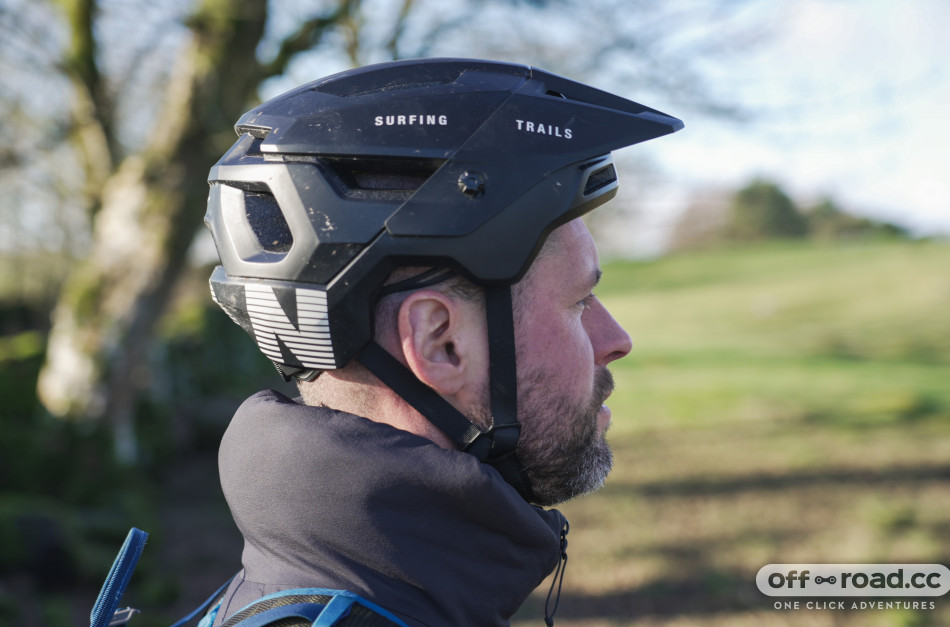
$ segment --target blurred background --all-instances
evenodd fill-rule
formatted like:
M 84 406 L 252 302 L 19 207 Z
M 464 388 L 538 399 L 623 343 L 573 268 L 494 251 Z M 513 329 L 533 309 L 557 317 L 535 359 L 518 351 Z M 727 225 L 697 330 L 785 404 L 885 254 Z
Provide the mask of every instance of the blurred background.
M 147 530 L 151 539 L 124 601 L 146 611 L 133 625 L 168 625 L 198 603 L 239 567 L 240 540 L 217 488 L 216 445 L 238 403 L 261 387 L 283 386 L 270 364 L 208 298 L 207 280 L 216 257 L 203 223 L 209 168 L 236 138 L 231 125 L 252 105 L 300 84 L 359 64 L 421 56 L 470 56 L 528 63 L 612 91 L 686 120 L 685 131 L 619 152 L 621 193 L 589 219 L 608 269 L 599 294 L 634 338 L 635 352 L 616 366 L 618 389 L 612 400 L 616 469 L 603 490 L 563 507 L 573 524 L 558 625 L 950 625 L 950 600 L 935 598 L 932 609 L 778 610 L 754 588 L 755 573 L 767 563 L 948 563 L 950 559 L 950 89 L 950 3 L 823 0 L 167 0 L 0 0 L 0 525 L 0 625 L 82 625 L 129 526 Z M 516 625 L 542 625 L 545 583 L 516 617 Z

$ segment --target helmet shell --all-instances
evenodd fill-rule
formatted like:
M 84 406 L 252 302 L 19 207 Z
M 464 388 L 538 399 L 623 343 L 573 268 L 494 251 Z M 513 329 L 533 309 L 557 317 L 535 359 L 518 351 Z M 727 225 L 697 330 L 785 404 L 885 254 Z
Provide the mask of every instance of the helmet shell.
M 528 66 L 467 59 L 428 59 L 386 63 L 344 72 L 299 87 L 250 110 L 235 125 L 240 138 L 211 170 L 207 223 L 212 232 L 222 264 L 211 277 L 213 298 L 251 334 L 274 363 L 295 368 L 331 369 L 344 366 L 372 337 L 372 311 L 376 295 L 392 270 L 401 265 L 446 266 L 480 285 L 514 284 L 524 274 L 551 230 L 607 201 L 616 193 L 617 179 L 609 153 L 615 149 L 682 129 L 682 121 L 634 102 Z

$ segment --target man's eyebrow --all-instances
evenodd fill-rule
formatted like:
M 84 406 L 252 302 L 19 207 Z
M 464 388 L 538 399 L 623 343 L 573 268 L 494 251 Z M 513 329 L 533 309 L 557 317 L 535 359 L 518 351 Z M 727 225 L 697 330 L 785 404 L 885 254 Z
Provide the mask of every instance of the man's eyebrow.
M 601 269 L 598 267 L 593 269 L 587 278 L 587 280 L 580 283 L 580 289 L 592 292 L 600 282 L 603 273 Z
M 597 286 L 599 283 L 603 275 L 602 269 L 598 267 L 594 270 L 592 286 Z

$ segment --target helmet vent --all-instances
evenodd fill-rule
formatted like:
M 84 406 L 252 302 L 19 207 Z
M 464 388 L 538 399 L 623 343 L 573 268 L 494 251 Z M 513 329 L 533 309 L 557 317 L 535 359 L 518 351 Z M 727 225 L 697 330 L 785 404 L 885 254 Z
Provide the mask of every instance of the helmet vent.
M 412 82 L 376 85 L 361 88 L 359 85 L 327 85 L 317 88 L 318 91 L 342 97 L 364 96 L 373 94 L 377 94 L 399 90 L 412 90 L 410 89 L 422 90 L 440 86 L 447 83 L 450 83 L 458 78 L 458 74 L 443 80 L 436 80 L 420 82 Z
M 398 73 L 395 75 L 377 72 L 362 73 L 346 78 L 341 78 L 316 86 L 314 90 L 342 97 L 362 96 L 379 93 L 413 89 L 419 90 L 434 88 L 456 81 L 467 68 L 463 65 L 433 65 L 426 68 L 426 72 L 421 76 L 415 72 Z
M 596 171 L 590 174 L 585 185 L 583 193 L 586 196 L 617 181 L 617 176 L 613 164 L 611 163 Z
M 284 254 L 289 251 L 293 243 L 293 239 L 290 229 L 274 196 L 268 192 L 246 191 L 244 197 L 246 218 L 262 249 L 267 252 Z
M 348 199 L 362 200 L 405 201 L 421 187 L 442 164 L 442 160 L 394 160 L 390 159 L 372 160 L 325 160 L 324 164 L 328 166 L 334 176 L 328 177 L 341 195 Z
M 246 133 L 259 140 L 265 139 L 270 133 L 272 129 L 264 127 L 249 124 L 237 125 L 234 130 L 240 135 Z M 255 147 L 259 152 L 259 141 Z

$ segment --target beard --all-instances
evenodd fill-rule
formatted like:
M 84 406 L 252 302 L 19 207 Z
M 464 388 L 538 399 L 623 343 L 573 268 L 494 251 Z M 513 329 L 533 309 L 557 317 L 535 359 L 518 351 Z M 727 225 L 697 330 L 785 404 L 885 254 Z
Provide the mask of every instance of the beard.
M 613 456 L 604 433 L 598 432 L 598 414 L 602 405 L 614 388 L 613 376 L 605 366 L 596 371 L 590 397 L 581 400 L 573 399 L 558 390 L 551 390 L 549 379 L 541 368 L 529 371 L 519 378 L 519 400 L 518 415 L 522 428 L 518 449 L 518 457 L 525 470 L 534 494 L 533 503 L 543 506 L 552 506 L 580 495 L 592 492 L 602 487 L 612 467 Z

